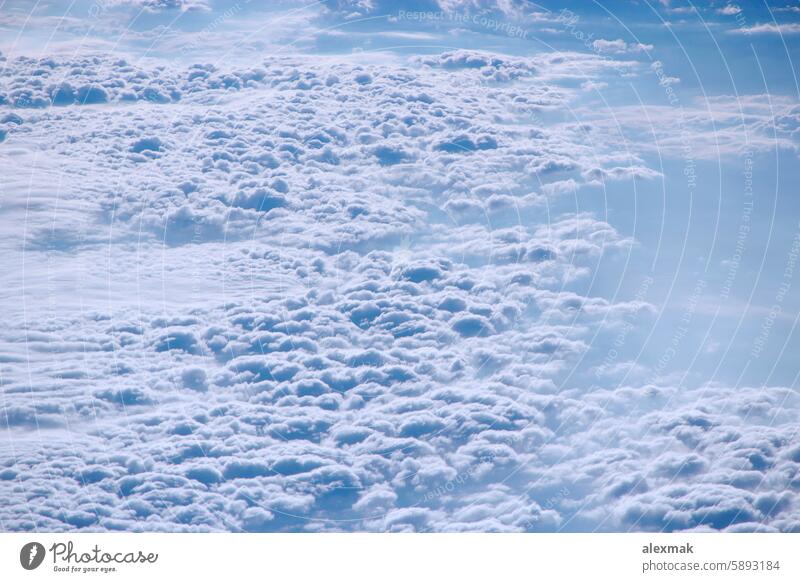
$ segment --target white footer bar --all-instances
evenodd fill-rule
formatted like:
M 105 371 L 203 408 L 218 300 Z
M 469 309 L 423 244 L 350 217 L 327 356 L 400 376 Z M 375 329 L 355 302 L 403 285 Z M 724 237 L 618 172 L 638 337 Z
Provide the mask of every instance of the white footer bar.
M 235 581 L 251 579 L 264 580 L 307 580 L 361 582 L 456 580 L 460 582 L 495 580 L 504 582 L 546 580 L 695 580 L 800 581 L 800 534 L 356 534 L 23 534 L 0 534 L 0 580 L 144 580 Z

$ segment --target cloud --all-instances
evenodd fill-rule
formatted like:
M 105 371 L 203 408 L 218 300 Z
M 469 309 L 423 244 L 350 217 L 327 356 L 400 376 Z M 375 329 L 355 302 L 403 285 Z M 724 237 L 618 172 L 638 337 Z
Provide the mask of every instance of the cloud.
M 772 34 L 781 35 L 791 35 L 800 33 L 800 24 L 794 23 L 766 23 L 732 29 L 728 31 L 729 34 L 744 35 L 768 35 Z
M 604 113 L 585 110 L 580 84 L 596 83 L 625 63 L 593 54 L 542 54 L 525 57 L 478 51 L 450 51 L 417 57 L 269 57 L 244 65 L 134 63 L 106 55 L 11 59 L 2 90 L 3 153 L 0 163 L 9 193 L 8 222 L 27 226 L 15 233 L 8 288 L 26 289 L 24 313 L 16 296 L 4 305 L 1 420 L 13 434 L 13 450 L 0 456 L 0 479 L 10 487 L 0 511 L 3 529 L 15 531 L 548 531 L 565 530 L 796 529 L 797 447 L 793 445 L 798 401 L 793 391 L 779 386 L 757 388 L 649 384 L 634 361 L 597 364 L 595 341 L 614 336 L 629 320 L 644 321 L 656 312 L 643 300 L 608 299 L 591 293 L 591 282 L 601 260 L 625 257 L 636 242 L 594 212 L 555 212 L 552 202 L 598 183 L 662 177 L 639 152 L 624 153 L 603 123 Z M 733 104 L 721 98 L 712 110 L 733 131 Z M 754 127 L 769 121 L 755 96 L 746 107 Z M 619 119 L 637 131 L 635 110 L 618 107 Z M 793 109 L 786 107 L 780 119 L 787 134 L 795 129 Z M 25 270 L 15 269 L 24 248 Z
M 599 141 L 612 140 L 622 149 L 631 149 L 642 155 L 656 153 L 677 158 L 684 154 L 685 143 L 691 143 L 692 154 L 699 159 L 715 159 L 720 155 L 728 156 L 741 155 L 747 147 L 751 151 L 764 152 L 773 151 L 777 148 L 791 152 L 798 150 L 798 115 L 793 99 L 777 95 L 752 94 L 748 95 L 720 95 L 703 100 L 694 99 L 678 107 L 650 105 L 632 107 L 624 106 L 614 108 L 614 119 L 586 108 L 580 111 L 581 123 L 574 129 Z M 656 176 L 651 169 L 645 168 L 641 176 Z M 635 172 L 635 165 L 629 162 L 625 173 Z
M 716 10 L 716 13 L 730 16 L 734 16 L 742 12 L 741 7 L 735 4 L 728 4 L 723 7 Z
M 486 12 L 494 12 L 505 15 L 520 15 L 531 9 L 529 5 L 511 0 L 423 0 L 410 5 L 406 12 L 428 12 L 441 11 L 449 13 L 474 10 Z M 326 0 L 325 4 L 327 9 L 333 13 L 348 16 L 355 14 L 391 14 L 398 11 L 398 3 L 387 0 Z
M 592 47 L 597 51 L 601 53 L 616 54 L 634 53 L 653 50 L 653 45 L 638 43 L 627 43 L 621 39 L 612 40 L 598 39 L 592 42 Z
M 158 12 L 168 10 L 178 10 L 182 11 L 199 10 L 207 11 L 211 9 L 209 4 L 204 0 L 107 0 L 102 3 L 102 8 L 118 7 L 125 7 L 129 6 L 152 12 Z

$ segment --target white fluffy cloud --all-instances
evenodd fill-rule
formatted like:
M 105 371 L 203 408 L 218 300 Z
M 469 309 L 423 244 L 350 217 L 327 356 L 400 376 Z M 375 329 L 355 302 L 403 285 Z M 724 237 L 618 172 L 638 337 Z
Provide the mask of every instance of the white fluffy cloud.
M 592 42 L 592 46 L 595 50 L 601 53 L 615 54 L 634 53 L 653 50 L 653 45 L 638 43 L 628 43 L 621 39 L 612 40 L 602 39 L 598 39 Z
M 569 284 L 587 278 L 603 256 L 628 253 L 633 242 L 600 217 L 584 212 L 546 217 L 545 202 L 587 184 L 661 176 L 634 155 L 588 145 L 573 129 L 541 118 L 566 109 L 579 92 L 574 83 L 619 65 L 593 55 L 518 57 L 456 50 L 431 57 L 385 60 L 273 58 L 244 69 L 208 65 L 153 67 L 95 57 L 9 60 L 1 110 L 5 137 L 0 168 L 23 167 L 6 186 L 19 199 L 6 211 L 27 221 L 25 231 L 4 231 L 3 242 L 24 258 L 26 271 L 5 276 L 27 308 L 9 306 L 3 341 L 1 418 L 11 436 L 0 455 L 1 525 L 4 530 L 246 530 L 533 531 L 715 528 L 795 530 L 800 456 L 794 440 L 797 395 L 784 388 L 738 390 L 712 385 L 688 391 L 661 385 L 588 386 L 583 360 L 597 334 L 612 334 L 624 321 L 652 317 L 653 307 L 642 301 L 614 301 L 576 292 Z M 561 390 L 558 381 L 574 369 L 581 380 Z

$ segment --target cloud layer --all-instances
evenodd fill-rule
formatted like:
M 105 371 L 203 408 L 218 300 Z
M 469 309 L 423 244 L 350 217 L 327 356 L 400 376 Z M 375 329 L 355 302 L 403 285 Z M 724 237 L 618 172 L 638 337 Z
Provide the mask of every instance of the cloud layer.
M 244 70 L 213 65 L 152 66 L 102 57 L 8 60 L 2 100 L 3 172 L 22 166 L 26 173 L 6 185 L 21 203 L 8 209 L 26 228 L 2 233 L 26 263 L 21 280 L 7 275 L 29 309 L 12 308 L 3 335 L 1 420 L 10 436 L 0 448 L 1 525 L 4 530 L 311 531 L 797 530 L 800 453 L 796 440 L 797 394 L 786 388 L 685 387 L 634 381 L 625 374 L 636 362 L 599 363 L 594 345 L 656 315 L 645 299 L 613 300 L 577 290 L 577 282 L 593 281 L 599 262 L 627 255 L 634 243 L 603 218 L 587 212 L 549 214 L 549 203 L 586 185 L 661 178 L 637 153 L 588 142 L 576 125 L 547 121 L 551 115 L 569 113 L 580 92 L 577 84 L 636 64 L 580 53 L 526 57 L 451 50 L 435 56 L 372 59 L 272 58 Z

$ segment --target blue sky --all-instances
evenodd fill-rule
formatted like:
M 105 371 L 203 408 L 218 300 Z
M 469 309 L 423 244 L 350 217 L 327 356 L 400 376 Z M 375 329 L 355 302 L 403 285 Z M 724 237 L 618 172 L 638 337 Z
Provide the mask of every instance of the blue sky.
M 673 530 L 794 531 L 798 528 L 797 337 L 800 210 L 796 197 L 800 88 L 796 74 L 800 11 L 795 3 L 591 2 L 565 8 L 561 3 L 456 1 L 283 3 L 133 0 L 69 3 L 5 2 L 0 9 L 0 167 L 0 246 L 6 261 L 0 298 L 8 323 L 0 341 L 1 424 L 0 489 L 12 502 L 0 510 L 2 530 L 319 531 L 594 531 Z

